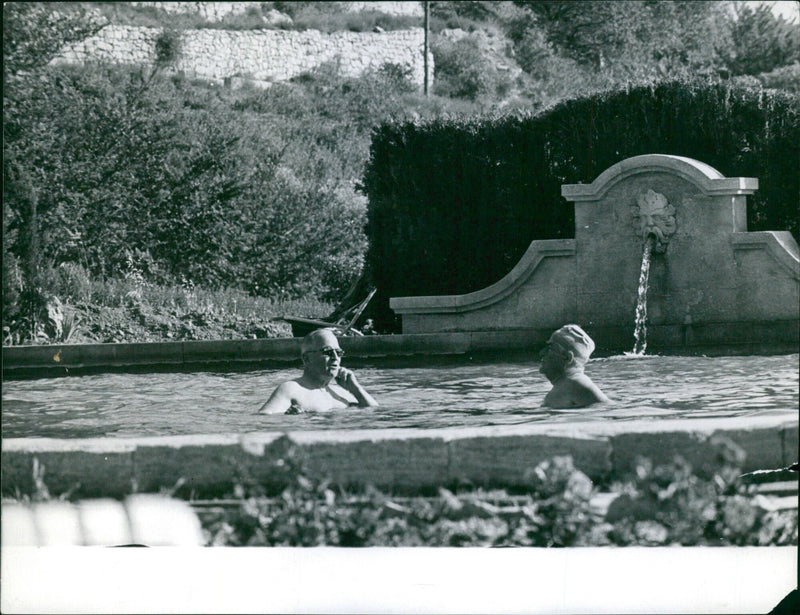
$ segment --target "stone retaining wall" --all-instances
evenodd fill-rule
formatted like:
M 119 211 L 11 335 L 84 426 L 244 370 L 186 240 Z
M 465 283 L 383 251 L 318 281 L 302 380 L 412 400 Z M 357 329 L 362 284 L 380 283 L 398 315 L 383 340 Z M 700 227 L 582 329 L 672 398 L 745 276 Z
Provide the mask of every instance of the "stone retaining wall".
M 422 28 L 373 33 L 338 32 L 327 35 L 318 31 L 253 30 L 245 31 L 203 29 L 182 31 L 181 36 L 181 52 L 172 69 L 202 79 L 218 83 L 238 76 L 262 85 L 290 79 L 327 62 L 337 62 L 344 76 L 358 76 L 368 69 L 377 69 L 386 64 L 395 64 L 408 68 L 412 82 L 421 87 L 424 81 L 424 32 Z M 152 65 L 156 58 L 155 43 L 162 30 L 158 28 L 110 25 L 99 31 L 96 35 L 67 47 L 53 60 L 54 64 L 83 64 L 89 62 L 104 62 L 133 65 Z M 429 53 L 429 77 L 432 84 L 433 56 Z
M 647 456 L 656 464 L 670 461 L 678 453 L 699 473 L 708 473 L 718 462 L 721 441 L 733 441 L 747 453 L 743 471 L 783 468 L 798 460 L 798 422 L 782 416 L 684 420 L 655 420 L 551 425 L 540 424 L 471 428 L 361 430 L 122 438 L 73 439 L 23 438 L 2 441 L 2 491 L 4 495 L 31 494 L 35 489 L 35 466 L 53 497 L 71 490 L 76 497 L 121 497 L 137 491 L 145 493 L 174 488 L 182 478 L 185 482 L 176 495 L 218 496 L 230 491 L 236 483 L 284 486 L 291 476 L 290 462 L 302 465 L 305 476 L 349 487 L 371 485 L 396 492 L 416 492 L 442 485 L 469 484 L 493 487 L 528 485 L 530 470 L 540 462 L 558 455 L 572 455 L 576 467 L 594 479 L 622 476 L 634 470 L 637 456 Z

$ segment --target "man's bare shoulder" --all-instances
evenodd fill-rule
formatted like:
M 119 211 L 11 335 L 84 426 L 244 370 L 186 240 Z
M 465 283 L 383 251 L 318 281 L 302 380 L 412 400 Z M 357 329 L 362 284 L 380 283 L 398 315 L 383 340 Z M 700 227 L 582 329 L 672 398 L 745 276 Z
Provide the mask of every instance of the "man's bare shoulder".
M 297 380 L 290 380 L 282 383 L 277 386 L 269 398 L 259 410 L 260 413 L 264 413 L 271 414 L 285 412 L 293 402 L 297 402 L 299 398 L 303 397 L 303 388 Z
M 276 391 L 282 394 L 286 394 L 305 389 L 300 383 L 299 378 L 282 382 L 276 389 Z

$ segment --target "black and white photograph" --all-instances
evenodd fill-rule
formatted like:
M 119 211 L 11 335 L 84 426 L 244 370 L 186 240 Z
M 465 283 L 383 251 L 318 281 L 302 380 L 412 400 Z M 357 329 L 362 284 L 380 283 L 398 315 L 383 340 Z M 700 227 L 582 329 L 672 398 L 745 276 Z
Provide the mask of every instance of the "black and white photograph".
M 2 466 L 0 612 L 10 613 L 797 613 L 798 599 L 798 475 L 800 401 L 800 1 L 653 0 L 406 1 L 366 2 L 4 2 L 3 7 Z

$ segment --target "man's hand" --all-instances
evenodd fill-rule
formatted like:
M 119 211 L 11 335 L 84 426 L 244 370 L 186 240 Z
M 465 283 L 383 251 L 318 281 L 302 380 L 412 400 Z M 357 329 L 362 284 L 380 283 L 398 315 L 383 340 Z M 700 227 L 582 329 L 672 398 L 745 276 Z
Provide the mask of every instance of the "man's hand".
M 286 410 L 285 414 L 290 415 L 303 413 L 305 412 L 301 405 L 295 401 L 292 401 L 290 407 Z
M 352 393 L 355 393 L 359 385 L 354 373 L 348 369 L 340 366 L 335 379 L 338 385 Z
M 356 378 L 355 374 L 350 370 L 346 368 L 340 367 L 335 378 L 337 384 L 355 396 L 360 407 L 373 407 L 378 406 L 378 402 L 362 387 Z

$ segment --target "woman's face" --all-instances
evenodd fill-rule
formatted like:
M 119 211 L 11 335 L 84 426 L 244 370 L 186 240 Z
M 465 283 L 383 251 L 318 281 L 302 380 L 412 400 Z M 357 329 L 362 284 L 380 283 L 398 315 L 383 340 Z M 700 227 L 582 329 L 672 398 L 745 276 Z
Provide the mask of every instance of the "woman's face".
M 569 355 L 560 345 L 551 338 L 547 343 L 539 355 L 541 363 L 539 371 L 550 379 L 563 373 L 570 359 Z

